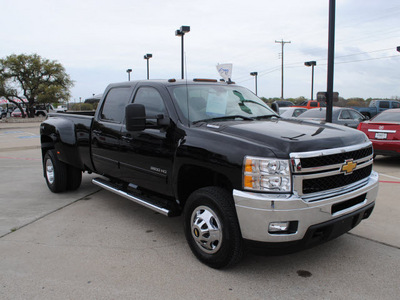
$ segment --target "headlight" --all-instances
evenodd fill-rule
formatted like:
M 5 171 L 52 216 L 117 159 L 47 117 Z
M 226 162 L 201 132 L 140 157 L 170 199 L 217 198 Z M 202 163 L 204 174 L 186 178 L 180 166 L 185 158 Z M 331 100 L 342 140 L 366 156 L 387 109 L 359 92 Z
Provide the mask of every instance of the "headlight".
M 271 159 L 254 157 L 246 156 L 244 160 L 243 183 L 244 189 L 259 191 L 282 192 L 291 192 L 291 177 L 289 160 Z

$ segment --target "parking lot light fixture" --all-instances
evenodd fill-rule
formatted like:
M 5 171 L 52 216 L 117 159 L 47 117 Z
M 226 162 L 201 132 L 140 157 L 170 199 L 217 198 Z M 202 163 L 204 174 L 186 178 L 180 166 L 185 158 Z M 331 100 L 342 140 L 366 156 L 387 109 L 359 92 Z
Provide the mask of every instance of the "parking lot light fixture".
M 251 72 L 250 74 L 251 76 L 255 76 L 255 94 L 258 95 L 257 90 L 257 80 L 258 72 Z
M 181 78 L 184 79 L 184 37 L 185 33 L 191 32 L 190 31 L 190 26 L 181 26 L 180 29 L 176 30 L 175 33 L 176 36 L 181 36 Z
M 144 54 L 144 59 L 148 60 L 147 61 L 147 80 L 149 80 L 149 59 L 152 58 L 152 54 L 146 54 L 145 56 Z
M 130 81 L 130 74 L 132 71 L 132 69 L 127 69 L 126 71 L 128 74 L 128 81 Z
M 311 100 L 313 100 L 313 95 L 314 79 L 314 66 L 316 66 L 316 61 L 307 61 L 309 62 L 305 62 L 304 65 L 308 67 L 310 66 L 312 67 L 312 71 L 311 88 Z

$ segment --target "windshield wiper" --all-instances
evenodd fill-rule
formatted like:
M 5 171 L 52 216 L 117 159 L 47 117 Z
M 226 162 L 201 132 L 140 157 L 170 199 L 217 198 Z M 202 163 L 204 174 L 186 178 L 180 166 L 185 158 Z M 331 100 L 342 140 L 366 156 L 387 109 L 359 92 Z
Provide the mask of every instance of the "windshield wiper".
M 273 114 L 269 115 L 265 115 L 254 117 L 254 119 L 259 120 L 264 119 L 268 119 L 273 117 L 280 118 L 281 118 L 280 116 Z
M 240 115 L 231 115 L 227 116 L 224 116 L 207 119 L 197 120 L 199 121 L 194 121 L 193 124 L 199 123 L 202 122 L 209 122 L 220 121 L 229 120 L 233 119 L 233 120 L 237 118 L 241 118 L 242 120 L 246 120 L 253 121 L 254 119 L 252 118 Z

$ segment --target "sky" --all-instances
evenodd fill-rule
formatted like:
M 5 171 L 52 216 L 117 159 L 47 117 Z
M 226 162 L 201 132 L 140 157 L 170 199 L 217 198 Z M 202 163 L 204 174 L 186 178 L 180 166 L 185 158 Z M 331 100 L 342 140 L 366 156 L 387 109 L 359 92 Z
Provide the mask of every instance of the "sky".
M 228 0 L 205 0 L 201 1 L 181 0 L 107 0 L 0 0 L 0 58 L 13 54 L 37 54 L 44 58 L 57 61 L 63 65 L 74 82 L 70 101 L 77 102 L 103 92 L 108 84 L 128 80 L 127 69 L 132 69 L 131 80 L 147 79 L 147 67 L 144 55 L 150 52 L 153 56 L 149 62 L 151 79 L 181 78 L 181 38 L 174 35 L 182 25 L 190 26 L 190 32 L 184 36 L 186 74 L 184 78 L 220 78 L 216 68 L 219 63 L 233 63 L 232 80 L 255 92 L 255 77 L 250 76 L 250 72 L 258 72 L 257 83 L 259 96 L 270 98 L 281 96 L 281 44 L 275 41 L 285 41 L 284 50 L 284 98 L 311 97 L 311 68 L 303 65 L 307 61 L 316 61 L 314 83 L 314 99 L 317 91 L 327 91 L 327 69 L 329 0 Z M 334 89 L 341 97 L 382 98 L 400 97 L 400 52 L 395 51 L 400 44 L 400 2 L 396 0 L 336 0 Z

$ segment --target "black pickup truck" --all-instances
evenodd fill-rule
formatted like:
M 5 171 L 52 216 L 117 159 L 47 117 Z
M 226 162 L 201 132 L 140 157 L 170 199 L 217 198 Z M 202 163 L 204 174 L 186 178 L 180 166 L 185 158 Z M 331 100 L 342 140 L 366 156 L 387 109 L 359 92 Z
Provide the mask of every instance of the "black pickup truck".
M 83 171 L 98 173 L 101 177 L 94 179 L 93 183 L 167 216 L 183 215 L 184 232 L 191 250 L 200 261 L 214 268 L 221 268 L 239 262 L 246 247 L 281 253 L 290 252 L 330 240 L 352 229 L 372 213 L 378 189 L 378 174 L 372 170 L 373 158 L 372 145 L 364 133 L 338 125 L 281 118 L 250 91 L 240 86 L 209 80 L 196 79 L 189 81 L 171 80 L 133 81 L 108 85 L 95 113 L 88 115 L 60 113 L 51 115 L 41 125 L 41 142 L 44 176 L 50 190 L 56 193 L 79 188 Z

